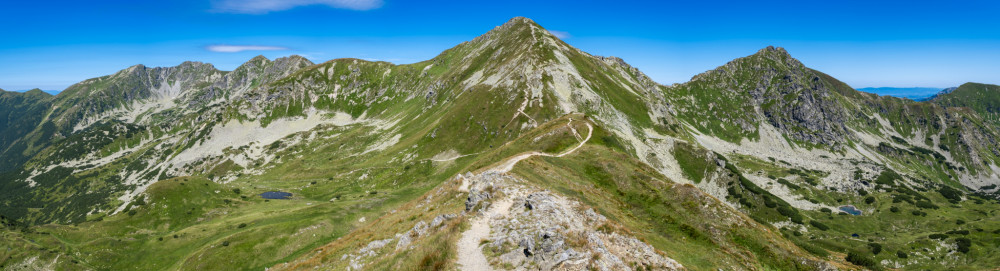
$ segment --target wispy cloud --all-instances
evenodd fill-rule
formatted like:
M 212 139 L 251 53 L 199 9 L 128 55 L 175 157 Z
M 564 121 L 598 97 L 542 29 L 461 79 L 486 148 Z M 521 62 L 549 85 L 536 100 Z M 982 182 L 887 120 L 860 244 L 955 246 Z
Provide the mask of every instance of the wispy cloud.
M 551 34 L 560 39 L 566 39 L 571 37 L 570 33 L 563 31 L 552 30 L 548 30 Z
M 286 50 L 290 49 L 286 47 L 273 46 L 251 45 L 210 45 L 205 47 L 206 50 L 214 52 L 234 53 L 238 52 L 247 51 L 265 51 Z
M 270 12 L 286 10 L 301 6 L 318 5 L 323 5 L 335 8 L 355 10 L 363 11 L 380 8 L 383 4 L 383 0 L 214 0 L 212 3 L 212 12 L 247 14 L 264 14 Z

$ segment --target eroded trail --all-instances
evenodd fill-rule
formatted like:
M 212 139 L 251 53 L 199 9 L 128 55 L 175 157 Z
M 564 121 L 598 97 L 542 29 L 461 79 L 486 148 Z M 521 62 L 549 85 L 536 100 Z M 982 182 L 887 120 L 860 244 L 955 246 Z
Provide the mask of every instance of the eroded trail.
M 502 217 L 508 213 L 513 203 L 513 195 L 508 195 L 501 199 L 496 199 L 495 203 L 479 216 L 470 221 L 471 225 L 469 229 L 463 232 L 457 244 L 458 258 L 457 262 L 462 270 L 493 270 L 489 263 L 480 246 L 480 241 L 488 238 L 491 232 L 490 225 L 490 220 L 494 217 Z M 590 123 L 586 123 L 589 129 L 588 134 L 578 145 L 570 149 L 559 154 L 550 154 L 539 152 L 531 152 L 518 155 L 510 158 L 499 165 L 486 171 L 492 171 L 498 173 L 508 173 L 519 162 L 525 159 L 535 156 L 561 157 L 573 153 L 589 141 L 592 135 L 594 128 Z M 577 132 L 572 125 L 572 120 L 570 118 L 569 127 L 575 135 Z M 463 180 L 463 187 L 466 187 L 468 180 Z
M 531 152 L 518 155 L 511 158 L 507 160 L 503 163 L 496 167 L 490 170 L 498 171 L 504 173 L 509 172 L 516 164 L 522 160 L 535 156 L 562 157 L 566 155 L 570 154 L 574 152 L 585 144 L 589 141 L 592 135 L 594 127 L 590 123 L 586 123 L 589 129 L 588 134 L 577 146 L 562 153 L 554 155 L 546 153 L 538 152 Z M 576 134 L 576 130 L 570 125 L 570 129 Z
M 480 241 L 488 238 L 491 231 L 490 226 L 490 219 L 503 216 L 507 214 L 513 204 L 513 200 L 509 197 L 498 201 L 480 216 L 471 221 L 471 227 L 463 233 L 457 244 L 458 248 L 458 262 L 463 270 L 493 270 L 480 247 Z

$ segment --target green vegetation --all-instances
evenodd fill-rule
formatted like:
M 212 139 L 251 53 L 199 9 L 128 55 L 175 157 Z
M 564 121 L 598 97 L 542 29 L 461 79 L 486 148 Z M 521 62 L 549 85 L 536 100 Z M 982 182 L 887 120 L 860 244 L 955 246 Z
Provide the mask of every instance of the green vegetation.
M 696 183 L 701 182 L 704 178 L 707 170 L 709 170 L 712 162 L 711 155 L 703 150 L 697 149 L 685 143 L 680 143 L 675 146 L 674 155 L 684 174 L 684 176 Z
M 1000 97 L 996 94 L 1000 92 L 1000 86 L 987 84 L 973 83 L 965 83 L 947 94 L 939 95 L 933 98 L 930 102 L 947 107 L 964 107 L 972 109 L 985 120 L 993 123 L 994 127 L 1000 127 Z
M 872 270 L 881 270 L 877 262 L 870 256 L 860 252 L 850 251 L 852 252 L 848 252 L 847 257 L 844 259 L 854 264 L 868 268 Z
M 702 269 L 724 268 L 735 262 L 747 265 L 759 265 L 769 268 L 788 270 L 811 269 L 796 259 L 810 259 L 809 254 L 766 230 L 763 226 L 735 227 L 718 219 L 707 219 L 709 213 L 719 212 L 720 208 L 726 208 L 723 203 L 700 196 L 696 187 L 672 183 L 634 158 L 600 145 L 588 144 L 569 157 L 555 158 L 533 158 L 519 163 L 514 172 L 543 187 L 550 187 L 555 191 L 580 200 L 600 213 L 633 229 L 650 229 L 643 231 L 632 231 L 658 249 L 663 251 L 689 268 Z M 721 230 L 722 235 L 710 234 L 709 229 Z M 722 251 L 737 251 L 736 256 Z M 560 176 L 555 179 L 547 176 Z
M 826 225 L 818 221 L 814 220 L 812 220 L 811 222 L 810 220 L 810 225 L 814 226 L 815 227 L 820 230 L 824 231 L 829 230 L 829 227 Z

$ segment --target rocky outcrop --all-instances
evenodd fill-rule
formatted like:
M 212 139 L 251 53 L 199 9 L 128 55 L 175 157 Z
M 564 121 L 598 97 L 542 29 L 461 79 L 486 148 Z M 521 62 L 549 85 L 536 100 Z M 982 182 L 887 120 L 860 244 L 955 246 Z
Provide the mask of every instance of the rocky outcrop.
M 792 57 L 782 48 L 769 46 L 750 56 L 737 59 L 715 69 L 696 76 L 689 82 L 674 88 L 678 90 L 680 95 L 691 95 L 695 100 L 680 110 L 687 112 L 693 112 L 688 119 L 696 124 L 709 118 L 720 120 L 729 125 L 734 125 L 745 131 L 756 131 L 759 122 L 767 122 L 792 139 L 813 144 L 842 147 L 849 135 L 846 125 L 847 113 L 837 100 L 833 89 L 833 84 Z M 711 116 L 697 113 L 714 112 Z M 677 100 L 685 97 L 672 97 Z
M 489 199 L 495 202 L 482 213 L 480 218 L 472 218 L 472 228 L 463 235 L 485 234 L 481 246 L 477 248 L 463 247 L 463 240 L 468 245 L 479 238 L 465 235 L 459 242 L 459 264 L 466 269 L 481 267 L 484 261 L 494 262 L 518 270 L 581 270 L 589 268 L 593 270 L 682 270 L 682 266 L 647 244 L 619 230 L 616 224 L 581 203 L 553 193 L 528 186 L 516 177 L 491 171 L 477 175 L 466 174 L 460 177 L 469 187 L 469 199 L 475 198 L 484 199 L 477 191 L 492 190 L 498 195 Z M 487 256 L 477 255 L 484 252 Z

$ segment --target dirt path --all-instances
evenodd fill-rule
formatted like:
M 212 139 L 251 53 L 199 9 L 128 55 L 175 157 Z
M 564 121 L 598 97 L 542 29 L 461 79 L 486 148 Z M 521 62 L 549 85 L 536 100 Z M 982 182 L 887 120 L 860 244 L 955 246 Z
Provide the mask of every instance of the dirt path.
M 458 255 L 458 264 L 462 270 L 473 270 L 480 271 L 493 270 L 480 247 L 480 241 L 488 238 L 490 233 L 490 226 L 489 221 L 495 217 L 502 217 L 508 214 L 513 202 L 510 196 L 498 201 L 492 206 L 482 215 L 471 221 L 471 226 L 468 230 L 464 232 L 457 245 Z
M 453 161 L 463 157 L 478 155 L 485 152 L 485 151 L 474 153 L 462 155 L 458 155 L 446 158 L 440 159 L 433 159 L 435 158 L 425 159 L 434 162 L 444 162 Z
M 493 270 L 489 263 L 480 246 L 480 241 L 489 237 L 490 231 L 490 219 L 507 215 L 513 203 L 512 196 L 508 195 L 502 199 L 498 199 L 490 208 L 481 215 L 472 219 L 470 228 L 463 233 L 457 244 L 458 257 L 457 262 L 461 270 L 473 270 L 478 271 Z M 590 123 L 586 123 L 589 129 L 587 137 L 580 141 L 579 145 L 562 153 L 555 155 L 538 152 L 531 152 L 514 156 L 503 163 L 489 170 L 504 173 L 508 172 L 520 161 L 535 156 L 561 157 L 573 153 L 591 139 L 594 128 Z M 468 180 L 463 180 L 463 187 L 468 184 Z M 570 129 L 576 134 L 576 130 L 570 125 Z
M 522 115 L 526 117 L 532 121 L 535 125 L 536 125 L 540 124 L 534 119 L 523 111 L 528 105 L 531 100 L 532 99 L 529 99 L 525 98 L 519 108 L 510 121 L 504 125 L 505 127 L 517 119 L 518 116 Z M 525 97 L 531 97 L 531 94 L 527 92 L 529 90 L 525 90 Z
M 586 123 L 589 129 L 587 137 L 580 142 L 580 144 L 575 147 L 560 154 L 554 155 L 545 153 L 537 152 L 531 152 L 518 155 L 513 157 L 496 167 L 490 170 L 498 171 L 504 173 L 509 172 L 516 164 L 522 160 L 535 156 L 562 157 L 566 155 L 570 154 L 574 152 L 581 147 L 590 140 L 594 129 L 590 123 Z M 570 128 L 574 130 L 574 134 L 576 130 L 571 127 Z
M 575 138 L 579 141 L 583 140 L 583 139 L 577 131 L 572 125 L 572 119 L 570 118 L 567 124 L 568 126 L 571 130 Z

